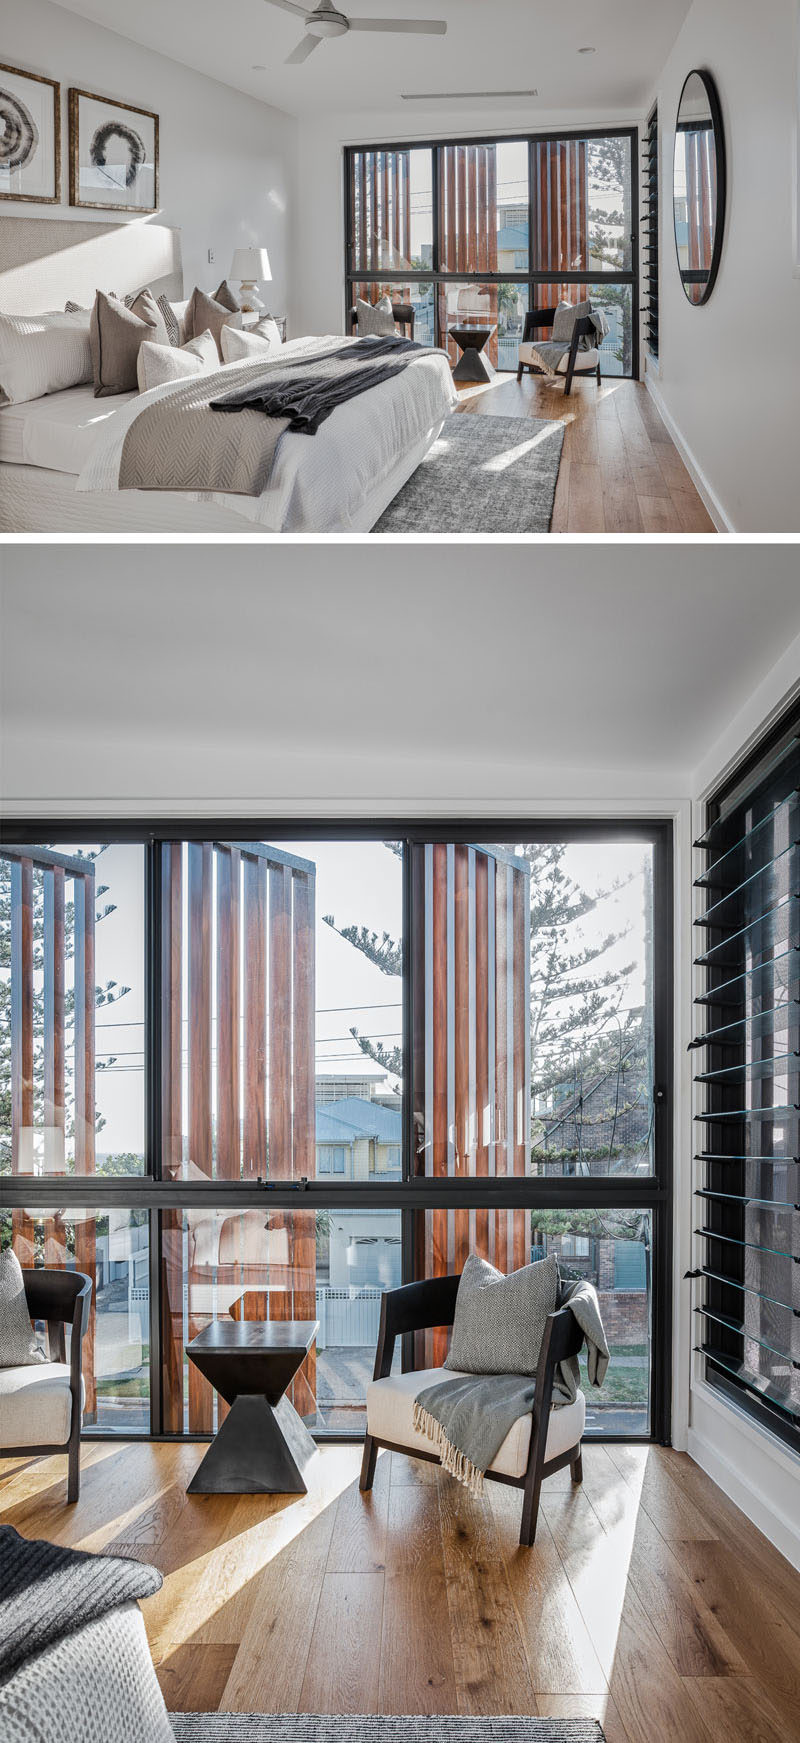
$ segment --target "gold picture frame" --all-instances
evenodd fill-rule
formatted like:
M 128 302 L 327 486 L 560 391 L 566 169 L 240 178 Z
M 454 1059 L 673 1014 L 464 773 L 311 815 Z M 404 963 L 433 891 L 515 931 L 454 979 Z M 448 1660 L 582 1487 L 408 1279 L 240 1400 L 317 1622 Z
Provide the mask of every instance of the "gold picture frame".
M 61 87 L 59 82 L 45 75 L 0 62 L 0 88 L 3 83 L 3 75 L 11 75 L 13 80 L 23 85 L 48 86 L 52 92 L 52 148 L 53 192 L 26 192 L 24 187 L 6 189 L 3 185 L 3 173 L 0 169 L 0 200 L 13 200 L 31 203 L 61 204 Z M 13 90 L 4 93 L 15 107 L 24 106 L 22 96 L 16 96 Z M 41 137 L 41 126 L 37 130 L 34 118 L 33 125 L 37 135 L 37 145 Z M 28 115 L 29 122 L 33 119 Z
M 74 207 L 143 214 L 155 212 L 158 208 L 159 186 L 159 117 L 154 112 L 80 88 L 69 88 L 69 204 Z M 82 197 L 90 183 L 103 174 L 108 175 L 109 196 L 113 194 L 115 183 L 103 155 L 90 161 L 90 143 L 84 136 L 94 128 L 91 144 L 96 145 L 99 135 L 125 134 L 143 148 L 143 158 L 135 172 L 135 180 L 143 172 L 143 198 L 132 203 L 115 197 L 93 199 Z M 117 112 L 136 116 L 150 124 L 145 140 L 122 118 L 120 126 L 113 124 Z M 133 184 L 129 179 L 134 147 L 132 142 L 128 165 L 116 164 L 117 177 L 125 168 L 126 190 Z M 147 163 L 147 151 L 152 143 L 152 163 Z M 83 104 L 97 106 L 93 114 L 90 108 L 82 113 Z M 116 185 L 122 193 L 118 179 Z

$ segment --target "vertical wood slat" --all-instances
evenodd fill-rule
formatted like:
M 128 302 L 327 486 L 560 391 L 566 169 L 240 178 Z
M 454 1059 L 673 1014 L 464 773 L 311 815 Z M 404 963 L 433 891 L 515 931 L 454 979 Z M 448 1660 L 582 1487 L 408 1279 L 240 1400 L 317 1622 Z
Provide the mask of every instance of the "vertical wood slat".
M 293 1047 L 293 1106 L 292 1165 L 294 1178 L 313 1177 L 315 1168 L 315 880 L 312 875 L 295 873 L 292 879 L 293 906 L 292 1017 Z M 316 1318 L 316 1219 L 313 1210 L 293 1216 L 294 1288 L 294 1316 L 302 1321 Z M 301 1416 L 313 1416 L 316 1411 L 316 1346 L 312 1346 L 293 1382 L 292 1401 Z
M 245 1089 L 243 1119 L 243 1179 L 250 1181 L 267 1177 L 266 1076 L 267 1072 L 266 1036 L 267 988 L 267 869 L 264 859 L 244 856 L 244 901 L 245 976 L 244 983 L 244 1079 Z
M 488 1028 L 488 864 L 485 854 L 476 853 L 475 879 L 476 925 L 475 929 L 476 949 L 476 1073 L 477 1141 L 475 1173 L 480 1176 L 488 1176 L 488 1151 L 490 1130 Z M 476 1210 L 475 1225 L 476 1252 L 482 1257 L 489 1258 L 489 1208 L 480 1207 Z
M 217 934 L 216 1025 L 217 1047 L 217 1137 L 216 1176 L 236 1181 L 241 1175 L 240 1148 L 240 853 L 236 848 L 217 848 L 216 857 L 217 883 Z
M 509 1171 L 509 1141 L 507 1095 L 508 1050 L 507 1021 L 507 1007 L 509 964 L 509 940 L 506 867 L 501 862 L 497 868 L 495 891 L 495 928 L 496 946 L 494 1100 L 496 1175 L 506 1175 Z M 501 1270 L 507 1272 L 508 1264 L 506 1222 L 501 1214 L 496 1219 L 494 1264 Z
M 271 1178 L 291 1178 L 293 1170 L 291 1072 L 292 1000 L 292 877 L 290 869 L 283 865 L 269 865 L 269 1005 L 268 1014 L 269 1060 L 269 1173 Z M 288 1251 L 287 1265 L 275 1263 L 270 1254 L 269 1273 L 269 1311 L 271 1319 L 285 1321 L 293 1318 L 293 1283 L 299 1255 L 295 1251 L 296 1226 L 293 1212 L 275 1211 L 269 1217 L 269 1235 L 284 1233 Z
M 44 869 L 43 975 L 44 1041 L 43 1051 L 45 1172 L 62 1171 L 65 1166 L 65 1127 L 66 1063 L 65 1040 L 65 875 L 63 865 Z M 66 1239 L 63 1219 L 58 1213 L 44 1221 L 44 1267 L 58 1268 L 66 1263 Z
M 33 1014 L 33 866 L 29 858 L 11 862 L 11 1148 L 12 1173 L 18 1173 L 33 1166 L 26 1158 L 22 1132 L 29 1133 L 32 1141 L 34 1099 L 33 1095 L 34 1049 Z M 24 1209 L 12 1211 L 12 1242 L 21 1266 L 34 1266 L 35 1222 Z
M 432 1170 L 435 1177 L 447 1176 L 448 1052 L 447 941 L 447 846 L 436 842 L 432 850 L 432 891 L 431 914 L 433 963 L 433 1101 Z M 433 1275 L 445 1275 L 449 1265 L 447 1230 L 447 1210 L 438 1208 L 431 1211 Z M 439 1366 L 446 1356 L 447 1336 L 443 1328 L 435 1328 L 432 1337 L 432 1365 Z
M 512 1011 L 513 1159 L 513 1174 L 523 1178 L 527 1169 L 530 1127 L 530 1055 L 529 1024 L 530 1006 L 528 966 L 530 951 L 530 903 L 528 879 L 516 868 L 512 873 L 513 992 Z M 530 1261 L 530 1218 L 527 1210 L 516 1210 L 511 1213 L 513 1250 L 512 1265 L 515 1270 Z
M 188 859 L 188 1138 L 189 1160 L 199 1172 L 210 1177 L 212 1172 L 211 1092 L 211 961 L 212 939 L 212 843 L 190 842 L 187 849 Z M 208 1382 L 190 1362 L 188 1374 L 190 1432 L 211 1433 L 213 1426 L 213 1390 Z M 193 1262 L 193 1230 L 189 1217 L 189 1339 L 195 1336 L 209 1321 L 209 1314 L 196 1314 L 194 1295 L 200 1284 L 198 1269 Z
M 471 1172 L 470 1139 L 471 1120 L 469 1070 L 469 975 L 470 961 L 469 904 L 469 848 L 464 844 L 457 844 L 454 849 L 454 922 L 453 926 L 454 1012 L 455 1174 L 467 1175 Z M 455 1208 L 454 1219 L 453 1269 L 462 1270 L 469 1253 L 469 1211 Z
M 75 1175 L 93 1175 L 95 1171 L 95 897 L 94 871 L 74 879 L 74 1023 Z M 92 1278 L 93 1288 L 88 1327 L 83 1346 L 83 1368 L 86 1391 L 85 1421 L 92 1422 L 96 1417 L 95 1333 L 96 1327 L 96 1225 L 93 1217 L 81 1221 L 80 1214 L 75 1226 L 75 1267 Z

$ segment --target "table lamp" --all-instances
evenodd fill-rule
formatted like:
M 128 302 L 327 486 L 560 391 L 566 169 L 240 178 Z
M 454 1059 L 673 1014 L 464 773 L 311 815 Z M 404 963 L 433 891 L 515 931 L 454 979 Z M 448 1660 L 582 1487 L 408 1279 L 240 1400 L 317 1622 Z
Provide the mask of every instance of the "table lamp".
M 232 279 L 241 281 L 240 290 L 241 305 L 244 312 L 258 312 L 264 309 L 264 305 L 258 293 L 256 280 L 270 281 L 272 277 L 267 249 L 258 247 L 248 247 L 235 249 L 230 274 Z

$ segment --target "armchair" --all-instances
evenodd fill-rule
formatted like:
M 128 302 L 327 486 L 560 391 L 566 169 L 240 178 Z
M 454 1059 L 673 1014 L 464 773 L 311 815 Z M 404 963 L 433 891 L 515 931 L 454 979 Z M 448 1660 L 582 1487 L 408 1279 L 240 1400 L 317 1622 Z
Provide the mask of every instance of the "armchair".
M 397 303 L 393 305 L 392 313 L 396 324 L 408 330 L 405 336 L 412 340 L 414 339 L 415 319 L 415 311 L 412 304 Z M 351 334 L 357 332 L 358 324 L 358 316 L 356 306 L 351 306 L 349 313 L 349 324 Z
M 488 1479 L 524 1490 L 519 1544 L 526 1547 L 534 1544 L 542 1480 L 569 1463 L 574 1483 L 582 1482 L 581 1440 L 585 1422 L 585 1401 L 581 1392 L 574 1403 L 551 1411 L 553 1380 L 557 1364 L 580 1351 L 584 1335 L 569 1308 L 562 1305 L 547 1319 L 538 1365 L 532 1414 L 518 1418 L 486 1475 Z M 391 1375 L 396 1339 L 406 1333 L 453 1324 L 459 1274 L 402 1286 L 383 1295 L 374 1378 L 367 1391 L 367 1428 L 360 1481 L 362 1492 L 372 1488 L 379 1447 L 440 1463 L 425 1437 L 413 1425 L 413 1404 L 417 1391 L 448 1375 L 446 1370 L 434 1369 Z
M 556 365 L 556 374 L 565 376 L 565 397 L 570 394 L 573 379 L 577 376 L 596 376 L 597 384 L 601 384 L 600 351 L 595 347 L 587 351 L 579 351 L 580 338 L 596 333 L 591 317 L 585 316 L 575 320 L 570 345 L 564 347 L 564 354 Z M 519 347 L 519 358 L 516 381 L 521 382 L 524 370 L 528 369 L 533 373 L 544 374 L 535 357 L 536 345 L 532 342 L 535 331 L 540 328 L 552 328 L 557 309 L 551 307 L 534 309 L 526 313 L 522 340 Z M 576 366 L 580 357 L 580 367 Z
M 23 1268 L 23 1274 L 27 1307 L 32 1320 L 44 1320 L 47 1326 L 49 1361 L 0 1370 L 0 1456 L 40 1455 L 62 1450 L 68 1454 L 68 1502 L 78 1501 L 80 1485 L 80 1439 L 84 1392 L 82 1374 L 82 1342 L 87 1328 L 92 1286 L 90 1278 L 79 1272 Z M 70 1361 L 67 1367 L 65 1325 L 72 1326 Z

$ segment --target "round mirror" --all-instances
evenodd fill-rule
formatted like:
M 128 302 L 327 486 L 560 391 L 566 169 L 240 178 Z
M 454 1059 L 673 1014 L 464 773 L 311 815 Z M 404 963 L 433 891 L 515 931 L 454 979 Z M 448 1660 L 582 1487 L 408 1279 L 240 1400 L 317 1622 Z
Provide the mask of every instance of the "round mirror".
M 711 294 L 718 271 L 721 254 L 725 207 L 725 152 L 721 110 L 715 83 L 708 72 L 694 70 L 687 77 L 681 94 L 676 125 L 673 190 L 675 240 L 682 284 L 688 300 L 696 306 L 705 303 Z

